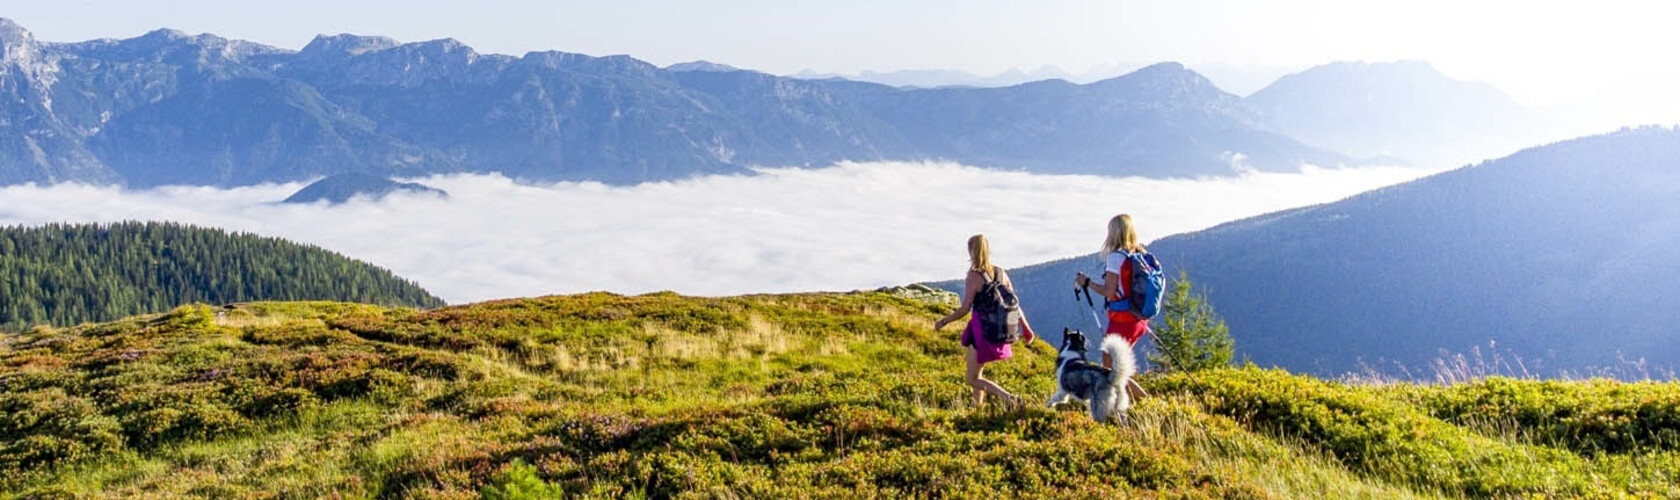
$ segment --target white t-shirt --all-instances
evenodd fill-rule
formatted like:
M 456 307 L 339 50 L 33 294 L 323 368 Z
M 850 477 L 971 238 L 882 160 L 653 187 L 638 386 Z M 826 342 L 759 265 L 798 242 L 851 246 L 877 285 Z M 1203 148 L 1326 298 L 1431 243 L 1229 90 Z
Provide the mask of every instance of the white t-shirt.
M 1124 252 L 1114 251 L 1107 254 L 1104 270 L 1105 273 L 1113 273 L 1117 280 L 1124 279 L 1122 272 L 1123 267 L 1129 260 L 1129 255 Z M 1116 288 L 1116 294 L 1121 297 L 1124 297 L 1127 284 L 1121 283 Z
M 1106 263 L 1104 269 L 1104 273 L 1113 273 L 1118 276 L 1121 274 L 1122 267 L 1128 259 L 1127 253 L 1119 252 L 1109 252 L 1106 258 Z

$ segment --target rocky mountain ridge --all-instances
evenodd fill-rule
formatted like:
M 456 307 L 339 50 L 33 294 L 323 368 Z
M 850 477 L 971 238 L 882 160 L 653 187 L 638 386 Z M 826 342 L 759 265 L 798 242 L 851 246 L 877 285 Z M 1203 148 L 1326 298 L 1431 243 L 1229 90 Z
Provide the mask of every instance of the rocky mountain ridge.
M 1254 110 L 1181 65 L 1166 63 L 1084 86 L 1052 81 L 989 89 L 910 89 L 847 81 L 809 81 L 709 65 L 706 72 L 663 69 L 628 56 L 597 57 L 563 52 L 534 52 L 519 56 L 481 54 L 453 39 L 405 43 L 382 37 L 325 34 L 296 51 L 214 36 L 159 30 L 131 39 L 45 44 L 11 21 L 0 21 L 5 59 L 0 61 L 0 184 L 69 182 L 116 183 L 139 187 L 173 184 L 228 186 L 295 181 L 347 172 L 409 177 L 440 173 L 495 172 L 530 180 L 588 180 L 625 184 L 719 173 L 748 173 L 753 166 L 818 166 L 839 161 L 946 160 L 990 167 L 1048 172 L 1165 177 L 1224 175 L 1245 168 L 1292 171 L 1304 163 L 1335 166 L 1349 159 L 1267 130 Z

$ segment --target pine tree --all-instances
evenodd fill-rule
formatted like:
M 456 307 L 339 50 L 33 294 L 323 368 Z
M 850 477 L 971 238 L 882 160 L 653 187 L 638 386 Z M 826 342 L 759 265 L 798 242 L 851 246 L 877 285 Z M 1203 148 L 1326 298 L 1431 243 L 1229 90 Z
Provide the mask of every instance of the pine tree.
M 1228 366 L 1233 356 L 1234 343 L 1223 320 L 1218 317 L 1204 294 L 1196 292 L 1187 274 L 1181 270 L 1178 277 L 1172 284 L 1163 304 L 1161 316 L 1150 322 L 1156 339 L 1155 351 L 1147 355 L 1150 362 L 1169 370 L 1195 371 Z

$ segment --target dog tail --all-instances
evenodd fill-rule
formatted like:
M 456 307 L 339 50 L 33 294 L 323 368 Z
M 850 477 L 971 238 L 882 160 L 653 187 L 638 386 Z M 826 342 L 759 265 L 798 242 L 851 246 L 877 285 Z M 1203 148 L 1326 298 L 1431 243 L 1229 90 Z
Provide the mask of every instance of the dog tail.
M 1116 387 L 1123 385 L 1126 380 L 1134 376 L 1136 371 L 1136 364 L 1133 351 L 1130 344 L 1118 336 L 1108 335 L 1104 339 L 1100 348 L 1112 360 L 1112 369 L 1109 382 Z
M 1112 363 L 1107 386 L 1096 394 L 1091 408 L 1093 418 L 1100 422 L 1105 422 L 1118 418 L 1123 420 L 1127 411 L 1131 405 L 1130 397 L 1125 387 L 1131 377 L 1135 374 L 1136 366 L 1133 352 L 1129 343 L 1117 336 L 1106 336 L 1100 348 L 1108 356 Z

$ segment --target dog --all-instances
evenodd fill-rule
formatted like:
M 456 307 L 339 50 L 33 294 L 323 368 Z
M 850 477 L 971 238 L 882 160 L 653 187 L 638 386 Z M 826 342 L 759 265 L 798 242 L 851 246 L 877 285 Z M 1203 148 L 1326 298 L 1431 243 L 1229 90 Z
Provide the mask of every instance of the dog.
M 1081 331 L 1064 328 L 1056 369 L 1057 392 L 1049 399 L 1047 406 L 1053 407 L 1070 399 L 1076 399 L 1088 404 L 1092 418 L 1099 422 L 1124 421 L 1131 404 L 1130 396 L 1124 388 L 1136 371 L 1134 355 L 1129 344 L 1117 336 L 1105 336 L 1100 349 L 1108 354 L 1115 368 L 1109 369 L 1085 359 L 1089 341 Z

